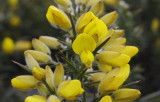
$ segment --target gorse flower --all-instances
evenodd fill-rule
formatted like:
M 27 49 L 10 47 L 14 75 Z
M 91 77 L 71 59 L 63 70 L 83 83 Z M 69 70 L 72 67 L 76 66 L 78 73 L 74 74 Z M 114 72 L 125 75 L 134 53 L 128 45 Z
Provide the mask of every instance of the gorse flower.
M 35 50 L 25 50 L 24 53 L 26 65 L 21 64 L 17 62 L 12 61 L 30 73 L 32 75 L 23 75 L 15 77 L 11 81 L 13 87 L 19 90 L 25 91 L 30 90 L 35 88 L 43 96 L 37 95 L 30 96 L 25 99 L 25 102 L 67 102 L 76 101 L 87 102 L 90 94 L 96 96 L 92 98 L 92 102 L 131 102 L 136 99 L 140 96 L 140 91 L 136 89 L 132 89 L 126 88 L 122 85 L 127 79 L 130 73 L 130 65 L 128 64 L 132 57 L 138 53 L 138 48 L 134 46 L 125 45 L 127 40 L 124 36 L 125 31 L 123 30 L 113 29 L 113 24 L 118 17 L 118 12 L 116 11 L 111 12 L 103 16 L 104 12 L 104 7 L 103 0 L 76 0 L 75 2 L 71 2 L 71 0 L 54 0 L 58 7 L 51 5 L 48 9 L 46 16 L 48 20 L 53 27 L 58 28 L 65 31 L 65 35 L 59 39 L 49 36 L 41 36 L 32 40 L 32 45 Z M 11 39 L 3 42 L 4 48 L 2 48 L 9 52 L 13 52 L 14 44 Z M 95 87 L 98 91 L 90 91 L 91 87 Z M 5 46 L 6 42 L 10 44 L 9 48 Z M 113 6 L 116 0 L 114 2 L 110 2 Z M 106 3 L 110 0 L 105 0 Z M 66 12 L 62 11 L 64 8 Z

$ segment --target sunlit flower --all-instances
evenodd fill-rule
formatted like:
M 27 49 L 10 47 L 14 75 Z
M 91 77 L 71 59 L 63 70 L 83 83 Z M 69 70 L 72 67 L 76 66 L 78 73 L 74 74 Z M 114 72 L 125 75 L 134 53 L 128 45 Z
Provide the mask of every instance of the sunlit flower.
M 72 80 L 70 81 L 66 81 L 62 82 L 58 88 L 58 92 L 59 96 L 60 96 L 67 99 L 68 100 L 73 100 L 77 99 L 78 95 L 81 95 L 84 91 L 81 86 L 81 82 L 78 80 Z

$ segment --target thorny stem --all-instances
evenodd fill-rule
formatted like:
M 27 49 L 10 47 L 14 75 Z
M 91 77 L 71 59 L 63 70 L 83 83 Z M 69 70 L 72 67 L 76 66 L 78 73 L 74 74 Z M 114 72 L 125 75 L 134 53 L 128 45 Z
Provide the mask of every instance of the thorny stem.
M 73 32 L 73 39 L 77 38 L 76 37 L 76 33 L 74 21 L 72 16 L 70 12 L 69 13 L 68 12 L 71 23 Z
M 121 88 L 124 88 L 132 85 L 135 84 L 139 83 L 141 80 L 137 80 L 139 81 L 132 82 L 122 86 Z

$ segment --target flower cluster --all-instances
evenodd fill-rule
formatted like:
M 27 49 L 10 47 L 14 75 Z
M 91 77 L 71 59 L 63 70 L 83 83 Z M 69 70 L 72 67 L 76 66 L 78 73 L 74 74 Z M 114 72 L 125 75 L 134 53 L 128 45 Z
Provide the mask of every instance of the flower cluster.
M 116 29 L 111 26 L 116 20 L 118 16 L 118 12 L 114 11 L 103 16 L 104 10 L 104 5 L 102 0 L 76 0 L 76 2 L 72 2 L 69 0 L 55 0 L 58 7 L 53 5 L 49 6 L 46 16 L 50 24 L 54 27 L 63 30 L 67 33 L 62 40 L 53 37 L 45 36 L 40 36 L 39 39 L 34 38 L 32 41 L 32 45 L 35 50 L 26 50 L 24 53 L 26 64 L 27 65 L 23 65 L 19 63 L 14 61 L 18 65 L 26 70 L 32 74 L 30 75 L 23 75 L 16 77 L 12 79 L 12 86 L 19 90 L 25 91 L 30 90 L 36 88 L 42 96 L 36 95 L 30 96 L 25 99 L 25 102 L 50 102 L 73 101 L 77 100 L 83 102 L 88 102 L 91 93 L 95 96 L 90 99 L 94 102 L 131 102 L 136 99 L 140 96 L 140 91 L 136 89 L 125 88 L 123 84 L 127 79 L 130 73 L 130 67 L 129 63 L 130 59 L 138 53 L 138 48 L 134 46 L 125 46 L 126 38 L 123 37 L 125 31 Z M 98 90 L 94 92 L 89 91 L 90 88 L 94 88 Z M 56 49 L 58 53 L 50 53 Z M 68 14 L 64 13 L 67 9 Z

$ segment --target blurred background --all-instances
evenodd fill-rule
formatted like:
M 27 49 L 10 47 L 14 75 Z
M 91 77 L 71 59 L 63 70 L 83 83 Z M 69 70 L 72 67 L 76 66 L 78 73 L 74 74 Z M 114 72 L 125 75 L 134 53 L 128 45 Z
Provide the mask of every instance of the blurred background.
M 105 14 L 115 10 L 118 11 L 119 15 L 118 19 L 114 25 L 116 27 L 120 29 L 125 29 L 125 36 L 127 39 L 127 45 L 133 45 L 139 47 L 139 52 L 136 56 L 132 58 L 131 63 L 130 61 L 132 71 L 129 78 L 126 83 L 130 82 L 141 81 L 140 82 L 131 86 L 133 88 L 137 88 L 142 91 L 142 96 L 136 102 L 160 102 L 160 58 L 160 5 L 160 0 L 111 0 L 114 2 L 110 2 L 110 0 L 106 0 L 105 7 Z M 25 64 L 24 57 L 23 53 L 25 49 L 32 49 L 31 42 L 32 38 L 36 37 L 37 39 L 41 35 L 59 36 L 59 34 L 63 32 L 50 26 L 45 16 L 49 5 L 53 4 L 53 0 L 0 0 L 0 48 L 0 91 L 1 93 L 0 98 L 0 102 L 23 102 L 25 98 L 31 92 L 21 92 L 14 89 L 11 85 L 11 79 L 16 76 L 24 74 L 29 74 L 23 70 L 12 62 L 11 60 L 14 60 L 23 64 Z M 6 49 L 4 45 L 6 45 L 12 49 L 15 49 L 9 51 L 3 49 Z M 13 44 L 15 48 L 11 48 L 12 47 Z

